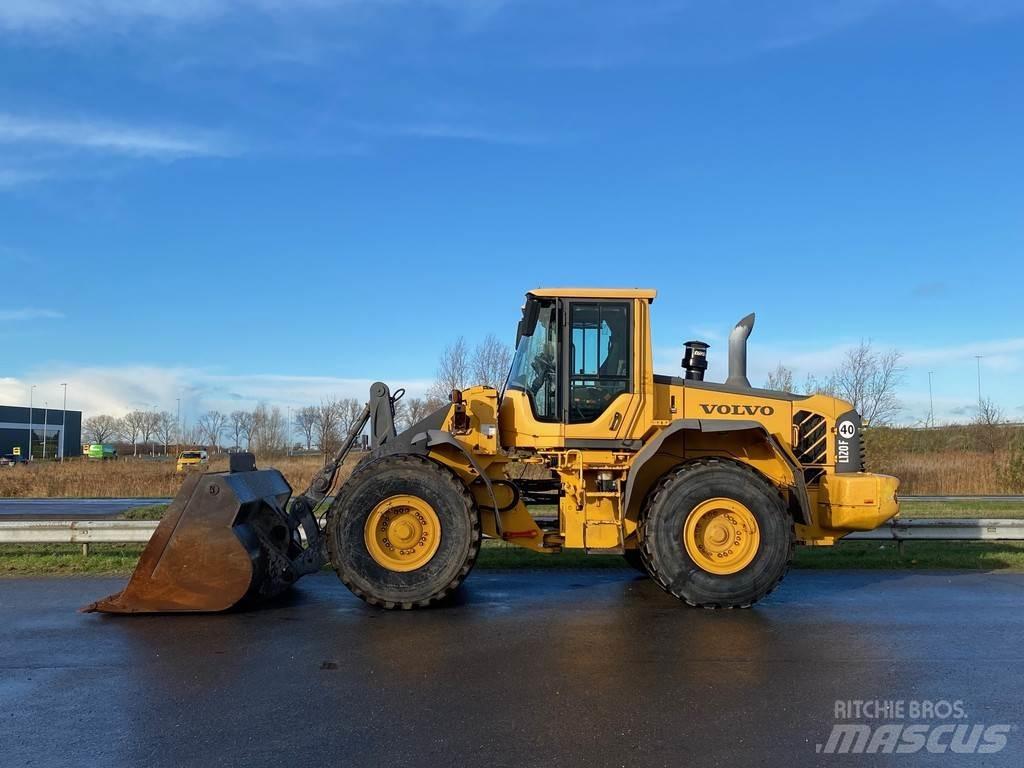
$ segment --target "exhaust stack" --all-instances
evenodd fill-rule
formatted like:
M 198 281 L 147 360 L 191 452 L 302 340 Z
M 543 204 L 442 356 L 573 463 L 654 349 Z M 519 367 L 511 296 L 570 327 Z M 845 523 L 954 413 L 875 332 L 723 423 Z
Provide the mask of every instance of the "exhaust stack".
M 751 313 L 739 321 L 730 334 L 728 342 L 728 377 L 725 383 L 730 385 L 750 388 L 750 383 L 747 377 L 747 340 L 754 326 L 755 314 Z

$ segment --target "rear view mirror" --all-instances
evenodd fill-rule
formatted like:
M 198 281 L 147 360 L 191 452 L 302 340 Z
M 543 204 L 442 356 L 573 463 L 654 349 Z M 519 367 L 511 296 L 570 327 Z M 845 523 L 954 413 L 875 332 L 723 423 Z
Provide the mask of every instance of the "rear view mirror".
M 518 325 L 516 340 L 516 348 L 524 336 L 528 337 L 533 335 L 539 316 L 540 304 L 534 297 L 529 296 L 523 307 L 523 316 Z

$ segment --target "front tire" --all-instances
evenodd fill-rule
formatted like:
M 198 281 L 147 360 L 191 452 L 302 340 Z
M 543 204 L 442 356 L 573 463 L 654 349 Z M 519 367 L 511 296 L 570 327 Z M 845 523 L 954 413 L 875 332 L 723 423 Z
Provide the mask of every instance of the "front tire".
M 708 458 L 685 464 L 665 476 L 650 493 L 642 511 L 639 532 L 641 554 L 649 573 L 663 589 L 690 605 L 708 608 L 748 607 L 770 593 L 783 578 L 792 559 L 794 542 L 793 522 L 777 489 L 748 466 L 724 459 Z
M 423 456 L 397 455 L 375 460 L 357 469 L 334 501 L 328 515 L 327 542 L 330 559 L 341 581 L 357 596 L 372 605 L 390 609 L 424 607 L 441 600 L 455 590 L 472 569 L 479 551 L 481 532 L 478 513 L 463 483 L 449 470 Z

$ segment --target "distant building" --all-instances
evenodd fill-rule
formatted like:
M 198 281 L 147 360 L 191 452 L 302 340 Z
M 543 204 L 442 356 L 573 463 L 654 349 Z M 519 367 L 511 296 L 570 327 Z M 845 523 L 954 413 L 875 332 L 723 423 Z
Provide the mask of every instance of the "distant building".
M 30 411 L 28 407 L 0 405 L 0 455 L 12 455 L 19 447 L 21 458 L 26 459 L 30 456 L 29 437 L 31 431 L 31 455 L 38 459 L 80 456 L 82 452 L 81 433 L 82 415 L 80 411 L 64 411 L 60 409 L 37 407 L 31 408 L 31 429 L 30 424 Z

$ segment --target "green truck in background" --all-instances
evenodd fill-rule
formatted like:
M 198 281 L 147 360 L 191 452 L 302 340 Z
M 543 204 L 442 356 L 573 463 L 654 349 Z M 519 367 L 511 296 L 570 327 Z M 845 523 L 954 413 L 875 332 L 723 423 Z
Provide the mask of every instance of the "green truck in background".
M 89 444 L 87 453 L 88 459 L 113 459 L 117 457 L 117 451 L 115 446 L 108 444 Z

